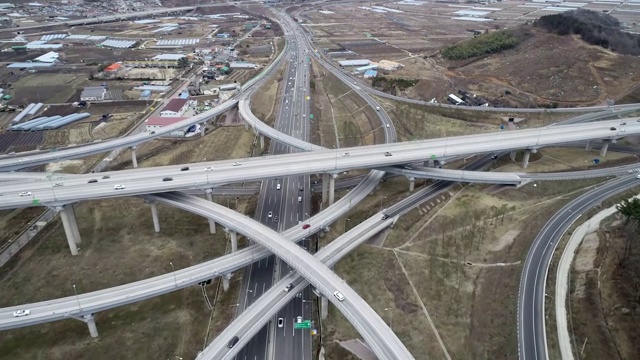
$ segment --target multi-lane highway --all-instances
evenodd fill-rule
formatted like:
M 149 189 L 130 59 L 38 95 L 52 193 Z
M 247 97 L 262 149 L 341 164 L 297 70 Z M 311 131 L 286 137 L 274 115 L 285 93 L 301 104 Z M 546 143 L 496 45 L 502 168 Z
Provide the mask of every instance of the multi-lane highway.
M 547 344 L 545 326 L 545 287 L 552 256 L 561 238 L 568 229 L 583 213 L 611 196 L 640 185 L 640 181 L 633 174 L 603 184 L 573 200 L 556 213 L 545 225 L 535 239 L 526 257 L 521 278 L 518 299 L 518 351 L 520 360 L 537 360 L 548 359 Z
M 263 181 L 256 216 L 257 220 L 269 227 L 280 232 L 292 227 L 307 218 L 310 211 L 309 200 L 309 176 L 292 176 Z M 297 47 L 292 34 L 286 31 L 291 48 L 288 54 L 285 74 L 283 78 L 283 87 L 278 97 L 279 105 L 274 129 L 269 128 L 265 130 L 289 136 L 293 139 L 299 139 L 304 146 L 308 146 L 308 124 L 306 120 L 307 108 L 304 95 L 308 90 L 305 80 L 304 66 L 298 64 L 301 50 Z M 259 331 L 255 337 L 245 345 L 237 356 L 241 359 L 259 359 L 276 358 L 273 354 L 278 354 L 277 358 L 285 360 L 311 359 L 311 338 L 308 330 L 299 330 L 287 336 L 273 321 Z M 280 276 L 288 274 L 290 270 L 287 264 L 273 256 L 246 267 L 241 290 L 238 310 L 242 312 L 267 291 L 274 281 L 278 281 Z M 306 290 L 284 308 L 279 316 L 283 318 L 294 319 L 298 316 L 310 317 L 309 296 L 310 292 Z M 278 142 L 272 142 L 269 151 L 270 155 L 285 154 L 297 150 Z M 252 127 L 266 126 L 254 117 L 247 102 L 243 102 L 241 114 L 249 114 L 253 120 Z M 306 240 L 302 245 L 308 245 Z

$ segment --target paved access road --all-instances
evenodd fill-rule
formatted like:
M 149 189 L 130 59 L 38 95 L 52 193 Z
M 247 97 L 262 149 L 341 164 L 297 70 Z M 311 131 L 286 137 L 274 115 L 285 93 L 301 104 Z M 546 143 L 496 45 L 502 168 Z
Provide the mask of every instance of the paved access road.
M 545 325 L 545 286 L 552 255 L 560 239 L 571 225 L 577 219 L 586 211 L 612 196 L 636 186 L 640 185 L 640 180 L 634 175 L 630 175 L 603 184 L 573 200 L 556 213 L 544 226 L 534 241 L 526 257 L 521 278 L 518 299 L 518 351 L 520 360 L 544 360 L 548 359 Z

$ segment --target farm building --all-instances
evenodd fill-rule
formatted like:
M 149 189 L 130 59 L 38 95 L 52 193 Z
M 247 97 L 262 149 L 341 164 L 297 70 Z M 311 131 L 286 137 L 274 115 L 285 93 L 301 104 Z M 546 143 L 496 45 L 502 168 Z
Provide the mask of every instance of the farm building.
M 377 72 L 378 71 L 371 69 L 364 72 L 363 78 L 372 78 L 377 76 Z
M 114 63 L 108 66 L 103 70 L 106 72 L 114 72 L 118 71 L 121 67 L 122 65 L 118 63 Z
M 158 117 L 157 116 L 153 117 L 149 117 L 145 122 L 147 132 L 155 131 L 163 127 L 170 126 L 187 118 L 185 117 L 166 117 L 162 116 Z M 183 129 L 170 132 L 169 135 L 176 136 L 184 136 L 186 130 Z
M 36 62 L 49 63 L 53 63 L 58 61 L 59 56 L 60 55 L 56 52 L 51 51 L 36 58 L 32 60 Z
M 152 60 L 161 61 L 177 61 L 182 58 L 186 56 L 187 55 L 181 54 L 160 54 L 153 57 Z
M 178 117 L 182 116 L 188 107 L 188 100 L 186 99 L 175 98 L 170 100 L 160 113 L 162 117 Z
M 377 69 L 378 67 L 378 65 L 376 64 L 371 64 L 369 65 L 357 68 L 352 72 L 356 73 L 360 73 L 368 71 L 366 70 Z
M 253 69 L 257 68 L 257 65 L 252 63 L 246 62 L 231 62 L 229 66 L 232 69 Z
M 344 60 L 338 61 L 338 64 L 342 67 L 358 66 L 358 67 L 362 66 L 366 66 L 370 64 L 370 60 L 366 59 L 360 59 L 356 60 Z
M 106 88 L 101 86 L 96 86 L 98 87 L 85 87 L 82 92 L 80 100 L 83 101 L 99 101 L 104 100 L 106 93 Z
M 27 68 L 46 67 L 51 67 L 55 64 L 53 63 L 49 63 L 29 62 L 19 62 L 17 63 L 13 63 L 7 66 L 9 68 Z

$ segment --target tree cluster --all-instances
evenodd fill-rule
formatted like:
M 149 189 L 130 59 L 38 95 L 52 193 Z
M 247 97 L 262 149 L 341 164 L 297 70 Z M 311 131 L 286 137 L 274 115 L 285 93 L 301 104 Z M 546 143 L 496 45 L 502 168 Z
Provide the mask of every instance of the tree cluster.
M 632 198 L 631 200 L 625 199 L 620 204 L 616 205 L 616 209 L 625 217 L 625 221 L 624 226 L 628 229 L 630 225 L 634 227 L 630 232 L 638 232 L 640 229 L 640 199 L 636 198 Z M 627 236 L 627 240 L 625 244 L 624 252 L 620 260 L 621 264 L 626 261 L 631 253 L 633 244 L 635 239 L 635 234 L 630 234 L 630 236 Z
M 519 44 L 520 40 L 509 30 L 501 30 L 480 35 L 452 46 L 445 48 L 441 53 L 443 57 L 449 60 L 462 60 L 470 58 L 499 52 L 513 48 Z
M 559 35 L 564 35 L 577 34 L 585 41 L 590 44 L 600 46 L 622 54 L 633 55 L 640 55 L 640 36 L 622 31 L 621 25 L 619 21 L 610 15 L 587 10 L 579 9 L 558 14 L 543 16 L 536 22 L 536 26 L 546 29 Z
M 400 90 L 404 90 L 417 84 L 419 80 L 417 79 L 407 79 L 393 78 L 389 78 L 382 76 L 377 76 L 372 79 L 372 86 L 375 87 L 382 88 L 386 92 L 396 94 L 396 89 Z

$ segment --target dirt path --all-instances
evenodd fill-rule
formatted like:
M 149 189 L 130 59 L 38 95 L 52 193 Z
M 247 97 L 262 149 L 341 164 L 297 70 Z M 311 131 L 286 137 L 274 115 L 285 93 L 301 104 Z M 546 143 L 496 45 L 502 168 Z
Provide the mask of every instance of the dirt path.
M 434 334 L 447 360 L 452 360 L 431 318 L 420 296 L 404 266 L 398 256 L 394 250 L 394 256 L 395 256 L 402 271 L 410 285 L 415 297 L 419 302 L 420 306 L 422 309 L 423 313 L 427 319 Z

